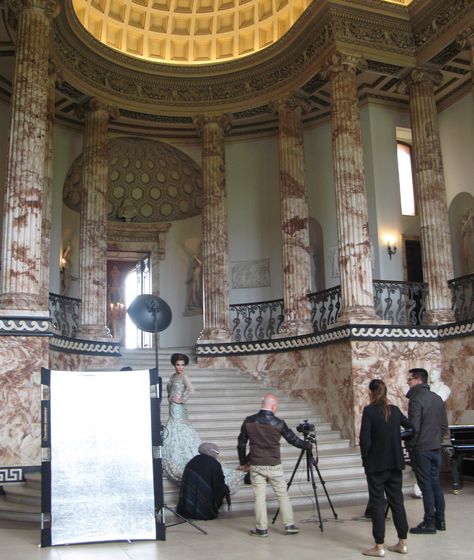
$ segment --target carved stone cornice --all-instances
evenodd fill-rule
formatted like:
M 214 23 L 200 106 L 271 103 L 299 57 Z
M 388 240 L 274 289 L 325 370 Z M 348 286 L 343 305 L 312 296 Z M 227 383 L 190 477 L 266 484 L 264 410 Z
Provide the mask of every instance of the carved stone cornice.
M 413 33 L 415 46 L 417 50 L 423 49 L 434 41 L 444 33 L 457 24 L 471 13 L 471 19 L 474 6 L 474 0 L 434 0 L 413 17 Z

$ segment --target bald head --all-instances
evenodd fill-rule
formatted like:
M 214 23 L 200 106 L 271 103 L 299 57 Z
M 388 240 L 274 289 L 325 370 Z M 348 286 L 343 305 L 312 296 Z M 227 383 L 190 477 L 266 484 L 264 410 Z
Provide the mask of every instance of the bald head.
M 268 393 L 263 396 L 262 403 L 262 408 L 274 412 L 276 412 L 278 405 L 278 398 L 274 395 L 270 393 Z

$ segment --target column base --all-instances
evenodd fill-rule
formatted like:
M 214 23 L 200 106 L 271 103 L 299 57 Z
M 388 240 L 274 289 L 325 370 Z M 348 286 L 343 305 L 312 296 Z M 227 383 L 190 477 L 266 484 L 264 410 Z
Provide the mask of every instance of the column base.
M 309 320 L 289 320 L 284 322 L 280 327 L 279 332 L 272 335 L 272 339 L 286 338 L 286 337 L 306 335 L 314 333 L 314 328 L 312 322 Z
M 201 343 L 230 342 L 232 341 L 231 333 L 229 329 L 221 328 L 210 328 L 208 329 L 203 329 L 200 334 L 198 338 L 197 342 Z
M 344 325 L 345 324 L 365 324 L 363 323 L 372 324 L 374 323 L 379 324 L 389 324 L 390 321 L 381 319 L 375 312 L 374 306 L 350 306 L 342 309 L 340 314 L 334 326 Z
M 76 336 L 76 338 L 88 340 L 102 340 L 102 339 L 110 341 L 112 337 L 109 329 L 107 326 L 93 325 L 83 325 L 79 327 Z
M 455 322 L 455 318 L 454 311 L 450 309 L 439 309 L 435 310 L 426 310 L 424 319 L 426 323 L 430 325 L 443 324 Z
M 39 294 L 15 293 L 4 293 L 0 295 L 0 314 L 5 315 L 37 315 L 41 314 L 42 316 L 49 315 L 49 311 L 47 306 L 45 307 L 43 299 L 41 298 Z

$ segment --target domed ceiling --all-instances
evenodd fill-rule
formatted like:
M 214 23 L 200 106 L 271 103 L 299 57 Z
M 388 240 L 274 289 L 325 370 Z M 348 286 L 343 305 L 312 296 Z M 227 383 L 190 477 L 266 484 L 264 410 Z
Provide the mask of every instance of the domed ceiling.
M 205 64 L 243 57 L 261 50 L 278 41 L 296 22 L 312 0 L 73 0 L 74 10 L 80 22 L 97 40 L 110 47 L 129 55 L 163 63 L 186 64 Z
M 144 222 L 167 222 L 191 217 L 200 214 L 202 209 L 202 195 L 201 168 L 188 156 L 178 149 L 161 142 L 136 138 L 114 138 L 109 141 L 109 168 L 107 198 L 107 206 L 108 220 L 115 221 Z M 64 203 L 72 210 L 80 213 L 83 163 L 82 154 L 73 163 L 64 182 L 63 197 Z

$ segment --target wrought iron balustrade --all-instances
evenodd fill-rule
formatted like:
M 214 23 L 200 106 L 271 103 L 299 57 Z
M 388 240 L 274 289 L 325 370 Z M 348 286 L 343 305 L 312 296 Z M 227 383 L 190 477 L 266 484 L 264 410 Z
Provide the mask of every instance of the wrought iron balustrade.
M 426 308 L 425 304 L 427 293 L 427 284 L 419 282 L 413 282 L 373 280 L 374 296 L 374 305 L 377 315 L 384 320 L 389 320 L 393 325 L 412 326 L 416 326 L 425 324 L 424 320 Z
M 454 312 L 456 321 L 462 321 L 472 319 L 474 319 L 474 274 L 470 274 L 465 276 L 450 280 L 448 283 L 452 293 L 452 308 Z
M 244 304 L 234 304 L 230 306 L 230 315 L 232 326 L 232 338 L 236 341 L 249 341 L 266 340 L 271 339 L 272 335 L 279 332 L 279 329 L 283 321 L 283 299 Z
M 75 337 L 79 326 L 79 309 L 82 300 L 52 293 L 49 293 L 49 311 L 52 322 L 52 328 L 54 332 L 63 336 L 71 337 Z
M 313 326 L 315 332 L 324 331 L 331 325 L 335 323 L 339 315 L 341 306 L 341 293 L 340 286 L 336 286 L 331 288 L 317 292 L 309 294 L 308 298 L 311 304 L 311 318 Z

